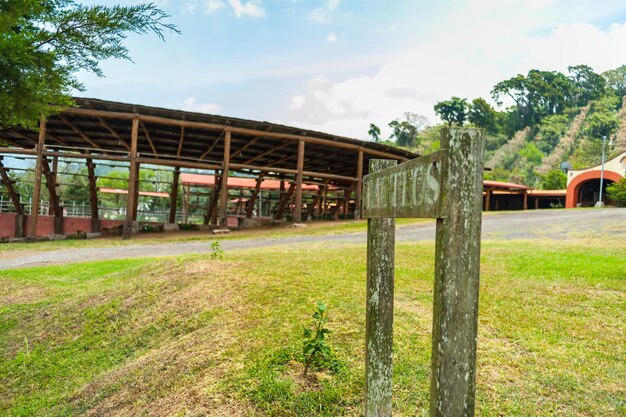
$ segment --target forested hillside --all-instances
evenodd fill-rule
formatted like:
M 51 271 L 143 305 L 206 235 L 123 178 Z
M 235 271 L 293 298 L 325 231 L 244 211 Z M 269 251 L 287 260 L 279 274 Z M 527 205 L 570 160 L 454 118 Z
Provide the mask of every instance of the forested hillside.
M 496 109 L 483 98 L 476 98 L 470 102 L 464 98 L 454 97 L 436 104 L 434 110 L 445 124 L 475 126 L 485 129 L 487 135 L 486 152 L 486 166 L 492 169 L 484 175 L 488 179 L 517 182 L 539 188 L 552 189 L 565 187 L 566 176 L 558 167 L 567 160 L 574 168 L 581 168 L 601 163 L 602 137 L 607 137 L 607 156 L 626 151 L 626 65 L 599 74 L 587 65 L 569 66 L 567 75 L 557 71 L 530 70 L 527 75 L 519 75 L 496 83 L 491 92 L 491 97 L 496 104 Z M 371 124 L 369 133 L 375 140 L 414 149 L 421 153 L 428 153 L 439 148 L 438 132 L 442 125 L 424 127 L 425 123 L 418 114 L 406 113 L 403 119 L 394 120 L 388 125 L 394 130 L 389 141 L 381 141 L 379 128 Z

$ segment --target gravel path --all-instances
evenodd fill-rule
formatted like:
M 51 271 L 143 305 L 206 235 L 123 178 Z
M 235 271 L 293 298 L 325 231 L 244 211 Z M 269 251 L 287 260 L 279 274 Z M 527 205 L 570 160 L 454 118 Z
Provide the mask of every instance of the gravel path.
M 494 213 L 483 217 L 482 239 L 548 239 L 565 240 L 573 238 L 606 237 L 612 239 L 626 239 L 626 208 L 615 209 L 541 210 L 531 210 L 522 212 Z M 88 261 L 167 256 L 210 252 L 210 240 L 200 242 L 169 242 L 101 247 L 77 248 L 20 254 L 0 260 L 0 269 L 11 269 L 42 265 L 59 264 Z M 308 235 L 304 234 L 278 238 L 256 238 L 225 240 L 221 241 L 221 248 L 226 251 L 283 245 L 298 245 L 314 243 L 329 245 L 354 244 L 366 244 L 366 232 L 326 235 Z M 396 233 L 396 241 L 403 242 L 434 240 L 435 230 L 435 221 L 398 227 Z

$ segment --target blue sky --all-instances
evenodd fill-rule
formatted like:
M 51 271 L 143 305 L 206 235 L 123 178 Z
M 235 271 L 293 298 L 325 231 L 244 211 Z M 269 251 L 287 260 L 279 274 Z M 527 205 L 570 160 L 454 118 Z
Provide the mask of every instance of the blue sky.
M 78 76 L 87 89 L 78 95 L 142 104 L 199 111 L 276 122 L 364 139 L 371 121 L 382 127 L 407 111 L 423 114 L 436 123 L 432 107 L 435 102 L 455 95 L 472 99 L 479 96 L 488 98 L 491 87 L 498 81 L 535 68 L 566 71 L 567 65 L 586 63 L 600 72 L 626 63 L 626 5 L 623 1 L 539 0 L 446 0 L 442 1 L 394 0 L 159 0 L 158 4 L 181 30 L 181 35 L 167 34 L 165 43 L 150 35 L 130 35 L 127 41 L 134 63 L 112 60 L 102 63 L 105 79 L 82 73 Z

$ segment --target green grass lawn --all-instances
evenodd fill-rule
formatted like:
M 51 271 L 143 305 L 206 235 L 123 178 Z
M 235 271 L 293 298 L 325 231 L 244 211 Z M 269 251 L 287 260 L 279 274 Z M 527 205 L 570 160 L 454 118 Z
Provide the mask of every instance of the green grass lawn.
M 130 415 L 135 416 L 315 416 L 357 416 L 363 414 L 365 294 L 365 247 L 347 246 L 332 250 L 319 245 L 226 252 L 224 261 L 198 256 L 153 260 L 111 261 L 0 272 L 0 416 Z M 483 243 L 478 348 L 477 415 L 484 416 L 625 416 L 626 408 L 626 242 L 608 245 L 597 240 L 563 243 L 548 241 L 491 241 Z M 428 406 L 433 260 L 433 243 L 398 244 L 396 262 L 394 404 L 396 415 L 427 416 Z M 327 302 L 336 372 L 317 372 L 307 379 L 301 376 L 300 354 L 303 326 L 309 326 L 317 299 Z

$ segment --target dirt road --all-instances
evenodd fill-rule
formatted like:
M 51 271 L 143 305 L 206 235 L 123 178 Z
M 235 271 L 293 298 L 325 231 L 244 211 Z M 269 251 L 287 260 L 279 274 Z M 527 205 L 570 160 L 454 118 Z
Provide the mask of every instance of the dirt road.
M 483 217 L 483 227 L 482 236 L 484 240 L 501 239 L 546 239 L 565 240 L 575 238 L 593 238 L 622 239 L 626 238 L 626 208 L 614 209 L 539 210 L 501 213 L 493 213 Z M 100 247 L 74 248 L 23 254 L 15 253 L 0 260 L 0 270 L 20 268 L 40 265 L 61 264 L 88 261 L 168 256 L 211 252 L 210 240 L 195 242 L 161 242 Z M 363 232 L 353 233 L 318 235 L 295 234 L 291 236 L 276 238 L 258 238 L 223 240 L 220 245 L 224 251 L 284 245 L 297 245 L 314 243 L 329 245 L 354 244 L 365 244 L 367 235 Z M 434 240 L 435 222 L 430 222 L 398 227 L 396 233 L 396 241 L 402 242 Z

